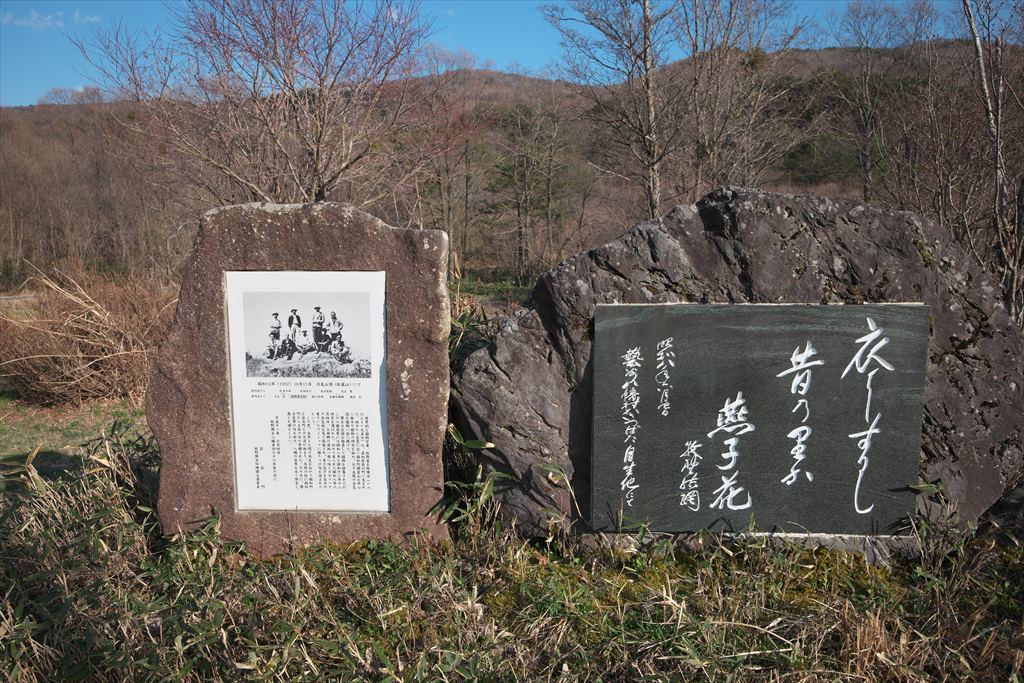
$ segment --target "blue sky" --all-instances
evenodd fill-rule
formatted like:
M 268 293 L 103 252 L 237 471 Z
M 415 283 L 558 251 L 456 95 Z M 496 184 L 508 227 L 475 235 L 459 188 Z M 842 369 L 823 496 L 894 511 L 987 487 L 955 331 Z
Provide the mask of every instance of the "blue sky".
M 0 104 L 7 106 L 33 104 L 52 87 L 79 88 L 92 83 L 89 65 L 69 39 L 69 34 L 87 38 L 97 25 L 121 21 L 131 30 L 158 28 L 168 22 L 168 8 L 158 0 L 0 0 Z M 559 59 L 560 50 L 557 32 L 545 22 L 538 8 L 540 3 L 529 0 L 425 0 L 422 7 L 433 23 L 433 42 L 449 50 L 464 49 L 476 55 L 479 61 L 503 70 L 515 65 L 532 72 L 542 71 Z M 845 6 L 845 0 L 798 0 L 795 5 L 798 15 L 819 19 Z

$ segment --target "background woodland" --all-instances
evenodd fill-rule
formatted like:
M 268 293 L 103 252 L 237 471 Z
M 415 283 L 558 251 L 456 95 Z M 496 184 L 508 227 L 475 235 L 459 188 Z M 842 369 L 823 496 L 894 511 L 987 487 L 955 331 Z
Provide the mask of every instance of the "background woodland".
M 823 27 L 800 23 L 786 3 L 769 0 L 583 0 L 544 9 L 563 37 L 566 59 L 545 77 L 480 68 L 471 56 L 433 49 L 416 3 L 318 3 L 305 0 L 214 1 L 182 5 L 172 39 L 130 34 L 116 25 L 79 45 L 95 66 L 99 88 L 51 91 L 37 106 L 0 109 L 0 284 L 13 289 L 37 268 L 72 259 L 96 270 L 173 281 L 194 236 L 199 213 L 216 205 L 254 201 L 343 201 L 357 204 L 393 225 L 441 229 L 451 235 L 451 261 L 467 275 L 522 284 L 571 253 L 602 243 L 638 220 L 651 219 L 724 183 L 857 199 L 936 216 L 1002 284 L 1006 304 L 1019 323 L 1024 307 L 1024 10 L 1020 1 L 967 0 L 942 15 L 931 2 L 889 3 L 855 0 Z M 841 47 L 811 49 L 812 42 Z

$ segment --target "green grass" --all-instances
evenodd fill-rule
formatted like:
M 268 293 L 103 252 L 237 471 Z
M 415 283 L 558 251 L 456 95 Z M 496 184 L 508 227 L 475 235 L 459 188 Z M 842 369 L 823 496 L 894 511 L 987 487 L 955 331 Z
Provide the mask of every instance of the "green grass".
M 475 297 L 491 303 L 498 303 L 519 302 L 526 299 L 533 289 L 533 285 L 525 286 L 519 285 L 509 280 L 487 282 L 471 278 L 462 278 L 459 282 L 460 294 Z
M 713 680 L 1020 680 L 1024 663 L 1024 549 L 1009 538 L 922 524 L 913 550 L 884 566 L 868 565 L 859 554 L 751 538 L 729 541 L 710 535 L 692 538 L 686 548 L 654 536 L 639 553 L 607 547 L 585 548 L 570 538 L 531 544 L 495 527 L 489 501 L 468 501 L 453 541 L 440 544 L 368 542 L 339 547 L 326 544 L 296 555 L 257 563 L 242 544 L 221 540 L 215 519 L 200 531 L 164 540 L 153 513 L 157 453 L 151 439 L 119 426 L 80 452 L 86 466 L 80 476 L 47 480 L 17 459 L 7 459 L 0 485 L 0 670 L 13 680 L 465 680 L 633 680 L 639 678 Z
M 9 389 L 0 388 L 0 456 L 13 455 L 26 455 L 38 447 L 41 452 L 36 466 L 43 469 L 49 459 L 79 458 L 81 445 L 102 435 L 114 420 L 143 425 L 145 412 L 126 401 L 97 401 L 84 404 L 49 408 L 35 405 L 19 398 L 16 392 Z

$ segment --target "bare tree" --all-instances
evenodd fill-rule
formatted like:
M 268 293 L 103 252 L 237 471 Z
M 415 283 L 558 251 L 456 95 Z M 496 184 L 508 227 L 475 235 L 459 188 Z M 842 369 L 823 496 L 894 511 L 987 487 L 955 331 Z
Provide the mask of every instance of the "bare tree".
M 844 12 L 833 20 L 833 36 L 841 46 L 851 51 L 852 64 L 849 70 L 834 70 L 830 73 L 833 96 L 839 101 L 832 122 L 834 129 L 851 143 L 856 153 L 863 200 L 871 200 L 876 193 L 876 172 L 885 157 L 884 123 L 893 107 L 901 68 L 907 64 L 906 50 L 913 47 L 913 37 L 907 35 L 905 17 L 898 6 L 883 0 L 853 0 L 846 7 Z
M 885 107 L 881 139 L 886 143 L 877 145 L 887 172 L 875 189 L 900 208 L 933 213 L 984 265 L 975 225 L 978 215 L 984 212 L 984 179 L 986 172 L 984 125 L 963 78 L 963 61 L 956 58 L 962 50 L 956 43 L 943 39 L 939 16 L 929 0 L 919 0 L 906 6 L 902 21 L 912 30 L 914 51 L 901 48 L 895 58 L 903 60 L 899 87 L 890 96 Z
M 419 155 L 428 160 L 415 182 L 415 206 L 409 210 L 410 217 L 415 216 L 418 224 L 442 230 L 449 235 L 449 268 L 454 267 L 460 251 L 464 252 L 468 241 L 470 188 L 472 181 L 469 169 L 471 162 L 470 140 L 479 127 L 476 104 L 468 88 L 459 82 L 458 75 L 470 72 L 474 64 L 474 56 L 465 52 L 451 52 L 432 46 L 427 53 L 427 74 L 423 77 L 430 81 L 428 87 L 430 94 L 421 107 L 426 135 L 419 142 L 430 146 L 429 152 Z
M 559 30 L 566 53 L 563 74 L 592 104 L 590 116 L 614 132 L 613 140 L 625 149 L 639 170 L 630 174 L 642 187 L 648 219 L 658 218 L 662 199 L 662 164 L 682 143 L 682 122 L 678 115 L 685 92 L 675 72 L 662 70 L 668 61 L 672 42 L 672 15 L 675 5 L 654 0 L 573 0 L 565 5 L 548 5 L 543 10 L 549 22 Z
M 937 26 L 926 27 L 920 43 L 919 61 L 911 75 L 911 85 L 901 91 L 902 97 L 891 100 L 886 108 L 883 139 L 887 144 L 876 146 L 888 171 L 881 184 L 874 186 L 881 196 L 890 200 L 899 208 L 934 213 L 956 236 L 977 253 L 977 246 L 969 229 L 979 208 L 980 189 L 977 179 L 983 172 L 976 116 L 970 115 L 966 94 L 959 79 L 949 77 L 958 70 L 950 60 L 951 53 L 936 38 Z
M 567 8 L 561 5 L 544 9 L 550 21 L 560 30 L 567 57 L 563 72 L 592 103 L 591 116 L 612 132 L 611 140 L 627 150 L 640 171 L 635 176 L 643 189 L 649 219 L 656 217 L 665 194 L 692 199 L 709 185 L 724 182 L 753 183 L 799 141 L 803 110 L 788 98 L 800 80 L 782 72 L 804 25 L 790 21 L 791 6 L 783 0 L 675 0 L 669 4 L 645 0 L 576 0 Z M 681 61 L 668 63 L 672 55 Z
M 79 45 L 99 71 L 108 91 L 138 104 L 131 116 L 119 117 L 123 124 L 152 143 L 151 150 L 218 201 L 321 201 L 344 193 L 348 199 L 367 204 L 380 198 L 382 174 L 399 167 L 394 158 L 413 90 L 409 77 L 415 73 L 418 54 L 428 32 L 415 2 L 344 0 L 191 0 L 176 10 L 173 33 L 169 37 L 132 34 L 122 25 L 96 34 L 94 43 Z
M 513 217 L 512 241 L 516 276 L 520 283 L 526 283 L 533 248 L 531 243 L 536 220 L 551 210 L 550 197 L 544 175 L 547 165 L 555 163 L 553 148 L 557 140 L 561 120 L 526 105 L 520 105 L 510 109 L 502 118 L 502 128 L 505 134 L 501 143 L 503 154 L 495 168 L 496 176 L 490 187 L 500 198 L 500 206 Z
M 1020 124 L 1024 111 L 1024 81 L 1020 63 L 1012 67 L 1004 60 L 1007 36 L 1016 30 L 1018 39 L 1022 28 L 1017 22 L 1024 20 L 1024 11 L 1018 5 L 985 0 L 961 0 L 968 38 L 972 47 L 973 62 L 965 60 L 976 100 L 984 114 L 989 152 L 989 174 L 991 181 L 991 208 L 987 213 L 997 274 L 1001 277 L 1007 305 L 1011 316 L 1020 324 L 1024 321 L 1024 205 L 1024 169 L 1019 165 L 1011 171 L 1007 158 L 1007 147 L 1011 138 L 1016 140 L 1018 165 L 1023 161 L 1019 154 L 1024 127 Z M 1008 129 L 1012 114 L 1017 118 L 1012 135 Z
M 59 105 L 76 104 L 83 105 L 104 103 L 105 98 L 104 93 L 98 88 L 94 86 L 73 89 L 60 87 L 50 88 L 38 101 L 39 104 L 54 104 Z
M 925 0 L 900 6 L 898 13 L 889 13 L 890 7 L 879 8 L 889 17 L 883 34 L 892 36 L 896 46 L 881 52 L 865 38 L 863 52 L 878 63 L 886 63 L 875 71 L 876 75 L 888 74 L 886 84 L 877 79 L 871 109 L 875 128 L 864 146 L 873 154 L 870 168 L 884 168 L 886 173 L 868 177 L 872 193 L 891 200 L 901 208 L 934 213 L 975 258 L 1001 281 L 1007 311 L 1020 323 L 1024 314 L 1024 187 L 1024 107 L 1020 98 L 1024 84 L 1024 57 L 1020 45 L 1021 2 L 961 1 L 944 32 L 934 7 Z
M 688 60 L 672 68 L 680 69 L 687 77 L 685 119 L 686 143 L 678 168 L 688 171 L 677 176 L 681 195 L 694 198 L 714 185 L 729 182 L 751 184 L 785 155 L 800 139 L 799 125 L 806 107 L 788 98 L 802 80 L 785 72 L 785 64 L 804 27 L 803 21 L 791 21 L 792 7 L 783 0 L 680 0 L 673 16 L 676 40 Z

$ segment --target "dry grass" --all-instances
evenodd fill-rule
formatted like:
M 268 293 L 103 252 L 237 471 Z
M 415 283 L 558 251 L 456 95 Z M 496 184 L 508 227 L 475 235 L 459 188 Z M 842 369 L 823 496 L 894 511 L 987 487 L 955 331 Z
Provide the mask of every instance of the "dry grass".
M 76 264 L 46 272 L 37 271 L 27 287 L 30 297 L 0 310 L 0 380 L 12 387 L 25 399 L 48 405 L 79 402 L 90 399 L 125 398 L 138 402 L 144 394 L 157 344 L 163 335 L 173 313 L 174 289 L 152 282 L 119 276 L 98 275 Z
M 169 540 L 162 539 L 151 505 L 156 455 L 151 440 L 116 430 L 84 452 L 79 475 L 46 481 L 30 466 L 10 464 L 0 483 L 0 674 L 17 681 L 76 680 L 116 681 L 323 680 L 736 680 L 839 681 L 1019 680 L 1024 672 L 1024 549 L 1010 541 L 942 526 L 918 528 L 918 549 L 884 566 L 868 565 L 861 555 L 750 538 L 731 541 L 708 535 L 685 550 L 666 539 L 651 539 L 640 552 L 582 547 L 571 539 L 532 545 L 495 526 L 488 500 L 469 497 L 451 543 L 322 545 L 296 556 L 256 562 L 242 545 L 221 540 L 215 519 L 202 530 Z
M 452 366 L 488 340 L 496 331 L 496 321 L 489 320 L 487 308 L 480 295 L 471 291 L 470 282 L 463 277 L 460 260 L 457 255 L 449 272 L 450 311 L 451 326 L 449 340 L 449 359 Z M 500 311 L 506 315 L 511 312 L 511 307 Z
M 547 543 L 525 542 L 498 523 L 490 480 L 484 479 L 474 452 L 487 444 L 465 441 L 452 429 L 447 460 L 447 496 L 437 507 L 452 524 L 452 542 L 324 544 L 296 555 L 255 562 L 243 544 L 221 540 L 216 518 L 199 531 L 163 539 L 153 504 L 159 454 L 151 438 L 118 426 L 80 452 L 80 466 L 59 477 L 43 478 L 31 459 L 0 459 L 0 678 L 28 682 L 56 680 L 125 681 L 517 680 L 659 680 L 857 681 L 1020 680 L 1024 672 L 1024 548 L 1008 533 L 977 533 L 918 520 L 912 548 L 885 565 L 871 565 L 859 554 L 757 538 L 726 539 L 704 534 L 681 546 L 666 536 L 651 536 L 632 552 L 560 536 Z M 486 323 L 475 303 L 454 297 L 452 345 L 468 346 Z

